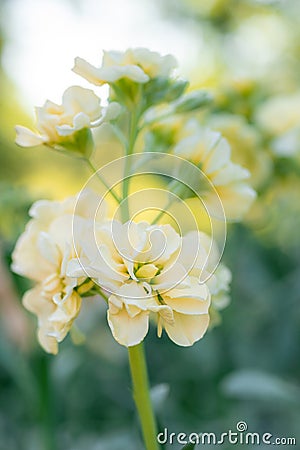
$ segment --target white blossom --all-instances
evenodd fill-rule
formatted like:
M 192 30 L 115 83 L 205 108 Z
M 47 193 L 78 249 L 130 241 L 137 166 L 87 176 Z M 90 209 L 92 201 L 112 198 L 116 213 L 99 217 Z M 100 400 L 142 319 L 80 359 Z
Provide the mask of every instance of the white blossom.
M 146 222 L 122 224 L 116 221 L 111 221 L 95 230 L 96 242 L 81 243 L 83 250 L 81 259 L 74 259 L 68 263 L 67 274 L 74 277 L 89 276 L 108 294 L 108 322 L 114 336 L 119 343 L 126 346 L 133 346 L 142 341 L 146 335 L 148 330 L 150 317 L 156 317 L 159 336 L 164 328 L 171 339 L 179 345 L 187 346 L 192 344 L 203 336 L 209 324 L 210 293 L 207 285 L 194 276 L 190 276 L 195 262 L 181 256 L 183 239 L 170 225 L 151 225 Z M 194 254 L 195 248 L 189 247 L 191 241 L 186 241 L 184 246 L 186 254 Z M 198 256 L 197 262 L 203 258 L 201 265 L 205 266 L 207 254 L 205 248 Z
M 75 133 L 85 128 L 89 128 L 100 125 L 104 121 L 116 117 L 119 112 L 119 106 L 115 103 L 110 104 L 106 109 L 100 106 L 100 99 L 95 95 L 93 91 L 77 86 L 71 86 L 64 92 L 61 106 L 47 100 L 43 106 L 36 108 L 36 132 L 22 126 L 16 126 L 16 143 L 21 146 L 26 147 L 36 146 L 42 144 L 54 145 L 55 144 L 61 144 L 70 140 Z
M 123 78 L 139 83 L 147 83 L 150 79 L 158 77 L 168 77 L 177 64 L 175 58 L 171 55 L 161 56 L 158 52 L 153 52 L 145 48 L 135 48 L 129 49 L 124 52 L 112 51 L 104 52 L 103 56 L 102 65 L 99 69 L 78 56 L 75 60 L 73 71 L 95 85 L 101 85 L 105 83 L 113 83 Z

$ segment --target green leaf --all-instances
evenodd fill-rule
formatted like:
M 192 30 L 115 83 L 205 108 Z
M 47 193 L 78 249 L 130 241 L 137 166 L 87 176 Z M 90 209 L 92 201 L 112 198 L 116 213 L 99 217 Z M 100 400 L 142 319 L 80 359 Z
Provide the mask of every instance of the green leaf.
M 300 397 L 300 389 L 299 385 L 294 384 L 271 373 L 257 370 L 250 370 L 243 369 L 230 374 L 222 381 L 221 388 L 224 394 L 230 397 L 247 400 L 252 399 L 256 401 L 267 402 L 272 402 L 276 404 L 292 404 L 299 405 Z

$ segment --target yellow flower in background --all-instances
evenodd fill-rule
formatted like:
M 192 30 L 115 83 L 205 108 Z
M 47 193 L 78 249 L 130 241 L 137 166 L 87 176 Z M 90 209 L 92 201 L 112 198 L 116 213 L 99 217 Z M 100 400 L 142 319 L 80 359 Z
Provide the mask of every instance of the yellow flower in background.
M 111 104 L 105 109 L 100 106 L 100 99 L 95 95 L 93 91 L 77 86 L 72 86 L 65 91 L 62 98 L 62 104 L 58 105 L 48 100 L 45 103 L 43 107 L 36 107 L 36 114 L 37 122 L 36 127 L 37 131 L 34 132 L 29 129 L 22 126 L 16 126 L 17 137 L 15 142 L 22 147 L 30 147 L 45 144 L 51 145 L 58 144 L 62 144 L 69 141 L 75 133 L 83 129 L 98 126 L 106 120 L 110 120 L 118 115 L 119 111 L 119 106 L 115 103 Z
M 256 120 L 261 128 L 272 136 L 278 136 L 290 131 L 300 125 L 300 91 L 287 95 L 280 95 L 272 97 L 261 104 L 256 113 Z
M 68 276 L 66 270 L 68 261 L 76 256 L 73 241 L 72 231 L 74 223 L 83 235 L 89 227 L 90 217 L 97 207 L 100 201 L 99 197 L 91 191 L 87 191 L 82 194 L 82 200 L 76 210 L 76 216 L 74 216 L 74 209 L 77 202 L 77 197 L 71 197 L 61 202 L 53 201 L 37 201 L 30 210 L 31 219 L 28 224 L 25 231 L 18 241 L 12 256 L 12 268 L 14 272 L 27 277 L 38 283 L 34 288 L 26 292 L 23 299 L 24 306 L 30 311 L 37 315 L 38 321 L 38 338 L 40 343 L 47 352 L 56 354 L 58 350 L 58 343 L 65 338 L 80 310 L 81 297 L 74 289 L 85 281 L 86 277 L 78 278 Z
M 221 133 L 229 142 L 231 149 L 232 160 L 243 166 L 247 167 L 251 173 L 250 184 L 256 188 L 265 182 L 270 175 L 272 168 L 272 158 L 266 150 L 264 146 L 259 132 L 252 124 L 250 125 L 243 116 L 234 114 L 225 113 L 213 114 L 209 119 L 209 125 L 212 129 Z
M 241 166 L 231 161 L 231 151 L 230 146 L 226 139 L 222 137 L 220 133 L 212 130 L 206 127 L 202 127 L 195 121 L 191 121 L 186 124 L 182 131 L 183 137 L 173 148 L 173 153 L 178 156 L 187 159 L 199 167 L 212 183 L 216 190 L 224 207 L 226 218 L 230 220 L 238 220 L 247 212 L 256 196 L 255 191 L 245 182 L 250 176 L 249 171 Z M 203 195 L 204 199 L 213 207 L 216 200 L 215 193 L 209 192 Z
M 171 55 L 161 56 L 158 52 L 153 52 L 145 48 L 135 48 L 129 49 L 124 52 L 113 51 L 103 52 L 102 66 L 97 68 L 78 56 L 75 60 L 73 71 L 95 85 L 101 85 L 107 83 L 113 83 L 121 79 L 125 78 L 138 83 L 147 83 L 151 78 L 162 77 L 168 77 L 173 69 L 177 66 L 175 58 Z
M 281 157 L 291 157 L 299 155 L 300 141 L 300 95 L 299 91 L 292 94 L 274 96 L 262 104 L 258 109 L 256 115 L 256 119 L 258 124 L 271 140 L 270 147 L 275 155 Z

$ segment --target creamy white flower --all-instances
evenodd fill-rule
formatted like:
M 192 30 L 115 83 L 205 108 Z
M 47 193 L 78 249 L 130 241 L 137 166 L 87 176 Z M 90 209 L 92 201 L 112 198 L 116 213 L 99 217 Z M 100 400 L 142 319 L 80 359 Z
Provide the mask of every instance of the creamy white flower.
M 123 78 L 126 78 L 138 83 L 147 83 L 151 78 L 162 77 L 168 77 L 177 64 L 175 58 L 171 55 L 161 56 L 158 52 L 153 52 L 145 48 L 135 48 L 129 49 L 124 52 L 110 51 L 103 54 L 102 66 L 97 68 L 78 56 L 75 60 L 73 71 L 95 85 L 101 85 L 105 83 L 113 83 Z
M 249 171 L 239 165 L 232 162 L 230 158 L 231 154 L 231 150 L 229 144 L 219 133 L 208 128 L 203 128 L 193 122 L 182 131 L 186 135 L 174 146 L 173 150 L 174 154 L 189 160 L 199 167 L 212 183 L 218 193 L 228 219 L 240 219 L 248 210 L 256 196 L 255 192 L 245 181 L 250 175 Z M 214 191 L 211 190 L 204 194 L 204 199 L 212 208 L 218 201 Z
M 164 328 L 171 339 L 179 345 L 191 345 L 202 337 L 209 324 L 210 291 L 205 283 L 200 283 L 198 278 L 190 275 L 196 262 L 203 268 L 206 264 L 207 252 L 200 243 L 200 252 L 196 252 L 192 260 L 187 256 L 195 253 L 194 242 L 186 239 L 184 249 L 185 255 L 181 256 L 182 239 L 170 225 L 151 225 L 146 222 L 121 224 L 115 220 L 95 230 L 96 242 L 82 242 L 83 253 L 81 258 L 68 262 L 67 275 L 74 277 L 88 276 L 95 280 L 100 287 L 108 293 L 108 323 L 116 340 L 122 345 L 133 346 L 142 341 L 148 332 L 149 317 L 154 315 L 157 319 L 159 337 Z
M 83 237 L 89 228 L 91 213 L 95 211 L 101 199 L 89 190 L 80 195 L 84 201 L 80 201 L 76 210 L 76 216 L 74 216 L 74 209 L 77 202 L 77 197 L 71 197 L 62 202 L 40 201 L 35 203 L 30 210 L 31 219 L 28 224 L 25 231 L 18 241 L 12 256 L 13 261 L 12 268 L 16 273 L 27 277 L 37 282 L 37 286 L 26 293 L 23 300 L 24 306 L 38 316 L 38 337 L 41 344 L 46 351 L 52 353 L 57 353 L 58 349 L 57 343 L 62 341 L 71 327 L 80 310 L 81 299 L 75 288 L 86 280 L 86 276 L 81 278 L 69 277 L 66 272 L 68 261 L 74 258 L 80 249 L 74 248 L 72 232 L 74 225 Z M 83 289 L 89 290 L 90 284 L 86 284 Z
M 151 225 L 146 222 L 135 223 L 131 222 L 123 224 L 117 221 L 111 221 L 95 230 L 95 241 L 90 240 L 81 244 L 84 256 L 80 259 L 75 259 L 68 264 L 68 275 L 77 277 L 87 275 L 95 280 L 103 288 L 109 292 L 116 293 L 123 284 L 131 280 L 143 283 L 150 292 L 152 285 L 157 289 L 169 289 L 185 278 L 186 272 L 183 266 L 175 260 L 180 250 L 181 238 L 170 225 Z
M 77 132 L 85 128 L 89 128 L 100 125 L 104 120 L 110 120 L 118 115 L 120 106 L 115 103 L 110 104 L 106 109 L 101 108 L 100 103 L 100 99 L 95 95 L 93 91 L 76 86 L 72 86 L 64 92 L 61 106 L 47 100 L 43 107 L 36 107 L 36 114 L 37 121 L 36 126 L 36 133 L 22 126 L 16 126 L 16 143 L 21 146 L 25 147 L 29 147 L 47 143 L 49 145 L 57 144 L 67 142 Z
M 170 55 L 161 56 L 158 52 L 153 52 L 146 48 L 134 48 L 127 51 L 130 56 L 137 65 L 141 66 L 143 70 L 150 78 L 163 77 L 168 77 L 174 68 L 175 69 L 177 66 L 177 62 L 174 56 Z

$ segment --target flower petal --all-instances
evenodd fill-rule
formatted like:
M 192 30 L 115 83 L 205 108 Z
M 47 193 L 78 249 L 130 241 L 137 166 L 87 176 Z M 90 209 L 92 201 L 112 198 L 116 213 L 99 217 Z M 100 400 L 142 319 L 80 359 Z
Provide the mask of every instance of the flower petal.
M 174 312 L 174 324 L 172 325 L 166 322 L 164 323 L 164 327 L 170 339 L 178 345 L 183 346 L 190 346 L 203 337 L 208 327 L 209 323 L 209 314 L 193 315 L 187 315 Z
M 130 317 L 126 309 L 123 307 L 117 314 L 113 314 L 114 310 L 109 309 L 107 313 L 107 319 L 113 335 L 117 342 L 127 347 L 136 345 L 140 343 L 145 337 L 148 331 L 149 323 L 149 313 L 143 311 L 133 317 Z
M 176 312 L 190 315 L 197 314 L 207 314 L 210 304 L 210 294 L 208 289 L 205 284 L 199 284 L 196 278 L 193 279 L 191 287 L 187 287 L 182 289 L 178 288 L 173 289 L 162 295 L 164 302 L 169 306 Z
M 81 76 L 91 83 L 100 86 L 105 83 L 105 80 L 101 79 L 100 73 L 101 75 L 101 70 L 97 68 L 89 63 L 85 60 L 79 57 L 76 57 L 74 66 L 72 70 L 77 74 Z
M 25 127 L 17 125 L 15 128 L 16 132 L 16 137 L 15 141 L 17 145 L 24 147 L 32 147 L 37 146 L 43 144 L 48 140 L 46 136 L 43 136 L 33 132 L 29 129 Z

